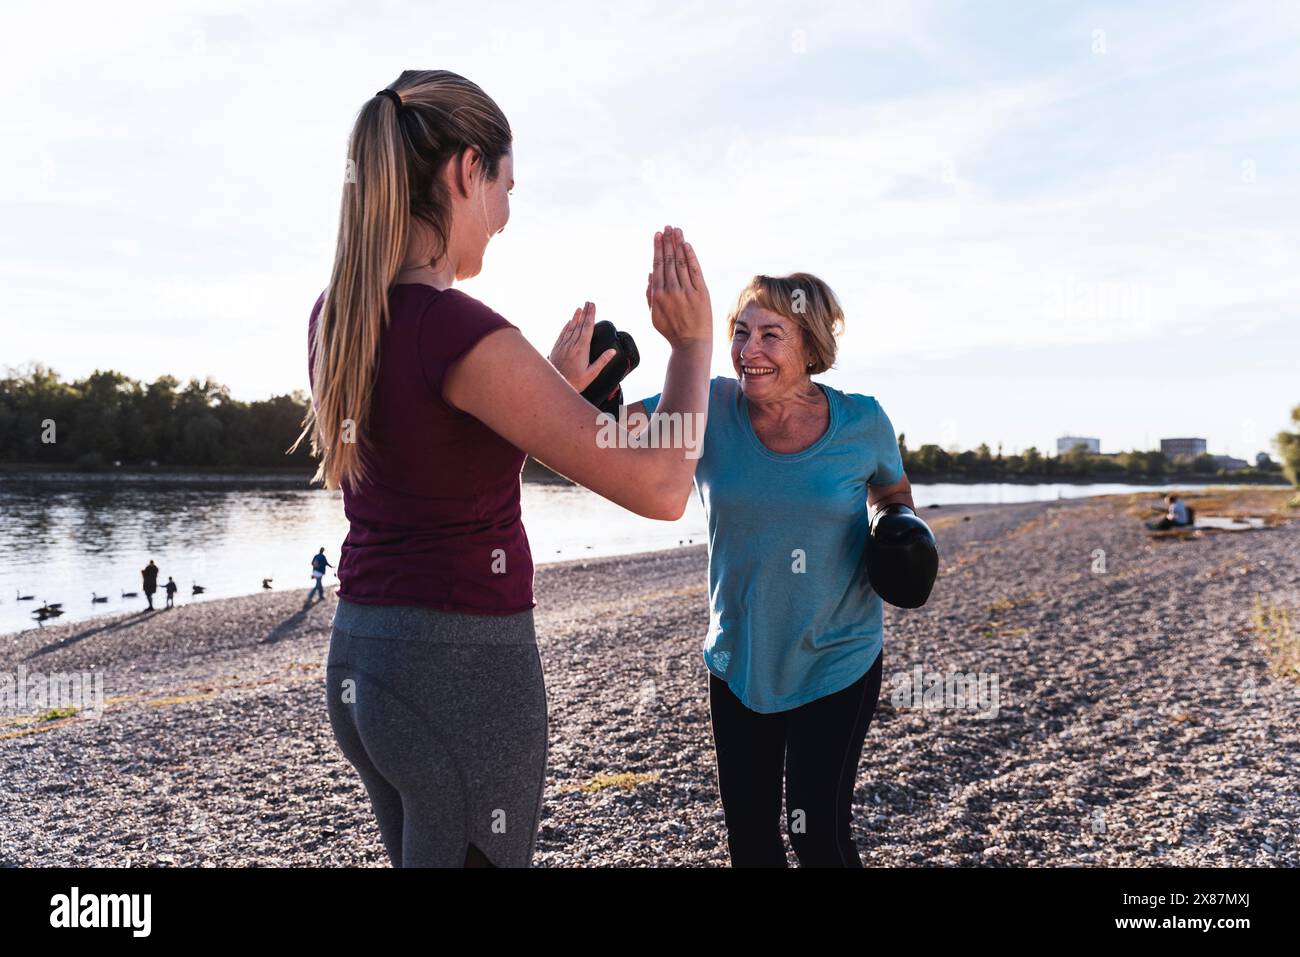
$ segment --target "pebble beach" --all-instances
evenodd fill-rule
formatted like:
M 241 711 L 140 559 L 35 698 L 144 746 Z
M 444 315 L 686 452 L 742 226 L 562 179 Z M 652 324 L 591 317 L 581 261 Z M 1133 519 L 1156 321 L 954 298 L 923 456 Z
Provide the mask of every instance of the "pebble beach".
M 1144 529 L 1135 505 L 1159 504 L 1153 495 L 922 510 L 940 542 L 941 573 L 928 605 L 915 611 L 886 607 L 883 688 L 858 771 L 852 824 L 866 866 L 1300 866 L 1300 675 L 1287 663 L 1289 621 L 1300 620 L 1300 520 L 1282 520 L 1252 531 L 1157 536 Z M 0 636 L 0 672 L 102 672 L 105 706 L 101 716 L 0 712 L 0 866 L 389 867 L 366 793 L 334 741 L 325 710 L 324 672 L 336 596 L 309 602 L 304 588 L 105 617 Z M 705 549 L 694 547 L 538 567 L 536 623 L 548 694 L 550 756 L 534 867 L 728 865 L 713 756 L 702 642 L 708 623 Z M 997 677 L 997 714 L 961 707 L 923 707 L 896 692 L 899 675 L 974 672 Z

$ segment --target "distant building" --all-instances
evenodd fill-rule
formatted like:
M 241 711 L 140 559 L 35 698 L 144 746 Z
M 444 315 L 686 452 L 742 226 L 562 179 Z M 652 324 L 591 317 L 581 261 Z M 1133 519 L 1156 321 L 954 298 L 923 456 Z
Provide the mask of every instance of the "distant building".
M 1166 458 L 1172 461 L 1179 458 L 1193 458 L 1206 453 L 1206 440 L 1202 438 L 1170 438 L 1160 440 L 1160 450 Z
M 1057 439 L 1057 454 L 1062 455 L 1071 451 L 1078 445 L 1084 445 L 1087 451 L 1091 453 L 1099 453 L 1100 438 L 1066 436 Z
M 1248 467 L 1249 463 L 1245 460 L 1225 455 L 1216 455 L 1212 457 L 1219 468 L 1231 471 L 1236 471 Z

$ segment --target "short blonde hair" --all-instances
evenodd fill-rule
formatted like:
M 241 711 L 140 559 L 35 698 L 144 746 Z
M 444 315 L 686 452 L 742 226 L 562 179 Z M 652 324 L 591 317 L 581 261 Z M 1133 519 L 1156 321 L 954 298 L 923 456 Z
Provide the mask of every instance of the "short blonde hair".
M 813 355 L 813 364 L 807 371 L 811 375 L 825 372 L 834 365 L 837 351 L 837 338 L 843 331 L 845 318 L 837 297 L 826 283 L 811 273 L 797 272 L 784 277 L 754 276 L 740 294 L 728 317 L 727 324 L 728 339 L 734 338 L 736 321 L 747 306 L 755 304 L 793 321 L 802 329 L 805 341 Z

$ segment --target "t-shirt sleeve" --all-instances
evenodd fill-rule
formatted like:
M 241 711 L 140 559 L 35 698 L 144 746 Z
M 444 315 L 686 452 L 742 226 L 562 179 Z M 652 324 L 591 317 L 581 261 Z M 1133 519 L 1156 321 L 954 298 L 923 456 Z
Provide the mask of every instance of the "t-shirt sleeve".
M 654 412 L 662 397 L 662 393 L 643 399 L 646 414 L 648 415 Z M 709 395 L 710 411 L 712 411 L 712 407 L 718 388 L 719 377 L 714 377 L 710 379 L 710 391 Z
M 873 400 L 875 408 L 875 420 L 873 430 L 873 450 L 875 462 L 875 473 L 868 479 L 868 484 L 875 486 L 891 485 L 901 480 L 904 474 L 904 469 L 896 435 L 891 422 L 878 401 Z
M 420 320 L 417 341 L 419 360 L 429 386 L 436 398 L 441 399 L 444 380 L 448 370 L 487 334 L 505 328 L 514 329 L 518 328 L 483 303 L 457 290 L 448 289 L 435 299 Z

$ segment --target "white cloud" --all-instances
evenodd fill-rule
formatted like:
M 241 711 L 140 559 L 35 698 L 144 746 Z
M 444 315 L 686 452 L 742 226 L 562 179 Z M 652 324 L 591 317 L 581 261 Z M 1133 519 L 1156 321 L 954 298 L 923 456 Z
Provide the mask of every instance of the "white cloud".
M 1060 347 L 1105 341 L 1126 350 L 1142 338 L 1273 318 L 1298 299 L 1294 71 L 1284 43 L 1298 16 L 1283 7 L 1144 13 L 1095 6 L 1066 17 L 1039 11 L 1016 22 L 944 4 L 827 5 L 507 4 L 464 10 L 440 5 L 205 3 L 15 7 L 0 43 L 0 104 L 7 117 L 0 188 L 0 313 L 6 317 L 5 361 L 44 360 L 69 376 L 111 366 L 137 376 L 211 374 L 246 399 L 305 386 L 305 318 L 329 271 L 348 127 L 362 101 L 406 67 L 451 67 L 477 80 L 504 106 L 517 133 L 513 220 L 489 248 L 484 274 L 465 286 L 517 323 L 544 353 L 553 332 L 585 298 L 638 335 L 644 358 L 630 391 L 653 391 L 665 354 L 645 320 L 643 295 L 651 232 L 668 222 L 684 226 L 702 256 L 720 323 L 736 292 L 754 272 L 816 271 L 834 285 L 850 314 L 839 382 L 868 382 L 883 363 L 994 345 Z M 1087 53 L 1092 28 L 1108 31 L 1105 57 Z M 716 368 L 727 370 L 726 343 L 719 343 Z M 807 52 L 791 48 L 801 30 Z

